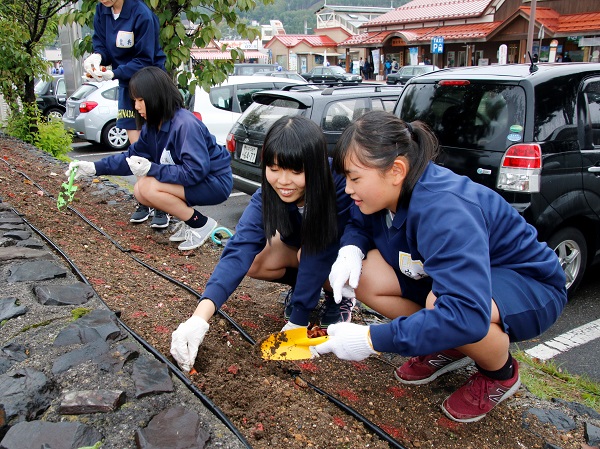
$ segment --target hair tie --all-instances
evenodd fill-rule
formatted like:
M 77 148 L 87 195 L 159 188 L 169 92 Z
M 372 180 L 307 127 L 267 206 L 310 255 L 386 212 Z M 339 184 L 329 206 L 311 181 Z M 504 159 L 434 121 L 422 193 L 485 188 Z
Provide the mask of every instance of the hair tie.
M 411 140 L 418 144 L 419 142 L 418 136 L 419 135 L 415 134 L 412 124 L 409 122 L 405 122 L 406 128 L 409 132 L 410 134 Z

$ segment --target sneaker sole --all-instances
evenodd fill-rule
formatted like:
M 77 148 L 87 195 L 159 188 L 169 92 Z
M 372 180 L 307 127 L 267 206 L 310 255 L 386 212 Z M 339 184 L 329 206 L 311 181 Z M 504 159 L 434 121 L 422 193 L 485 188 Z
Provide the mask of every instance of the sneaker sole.
M 449 364 L 433 373 L 430 377 L 424 379 L 414 380 L 411 381 L 400 378 L 397 373 L 397 370 L 394 370 L 394 377 L 400 382 L 407 385 L 423 385 L 431 382 L 436 379 L 440 376 L 444 374 L 467 366 L 474 362 L 470 357 L 465 357 Z
M 149 215 L 142 219 L 136 219 L 130 218 L 130 220 L 129 221 L 133 223 L 141 223 L 148 220 L 149 216 Z
M 170 236 L 169 239 L 172 242 L 182 242 L 186 240 L 185 237 L 178 237 Z
M 441 408 L 445 415 L 450 419 L 457 422 L 466 423 L 476 422 L 484 418 L 489 412 L 470 418 L 456 418 L 446 409 L 444 405 L 448 398 L 446 398 L 441 405 Z M 496 404 L 497 405 L 512 396 L 519 388 L 521 384 L 520 375 L 515 383 L 500 399 Z
M 216 221 L 213 227 L 203 240 L 199 243 L 195 245 L 184 248 L 183 249 L 180 244 L 177 248 L 182 251 L 186 251 L 195 249 L 203 245 L 210 236 L 214 230 L 217 226 L 217 225 Z
M 167 219 L 167 221 L 165 224 L 161 224 L 151 223 L 151 227 L 154 228 L 156 228 L 163 229 L 168 227 L 170 222 L 170 219 Z

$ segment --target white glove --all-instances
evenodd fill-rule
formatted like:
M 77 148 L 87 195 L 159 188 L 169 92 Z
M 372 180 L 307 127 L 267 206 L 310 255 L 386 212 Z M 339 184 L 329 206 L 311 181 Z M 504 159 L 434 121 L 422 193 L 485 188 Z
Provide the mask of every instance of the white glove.
M 201 317 L 193 315 L 185 322 L 180 324 L 176 330 L 172 334 L 172 339 L 170 351 L 172 355 L 182 369 L 187 373 L 192 368 L 196 358 L 200 344 L 202 343 L 206 334 L 209 329 L 209 324 Z
M 114 75 L 113 71 L 107 69 L 106 71 L 101 72 L 101 78 L 103 81 L 107 81 L 113 79 Z
M 83 161 L 74 161 L 69 164 L 68 170 L 64 174 L 69 178 L 73 169 L 77 168 L 74 180 L 78 179 L 83 176 L 94 176 L 96 173 L 95 165 L 93 162 Z
M 369 326 L 350 323 L 337 323 L 330 325 L 327 329 L 329 339 L 324 343 L 315 346 L 314 350 L 320 355 L 331 352 L 341 359 L 353 361 L 360 361 L 378 352 L 373 349 L 370 336 L 370 330 Z
M 83 65 L 84 70 L 95 78 L 97 79 L 98 72 L 100 72 L 101 60 L 102 59 L 101 55 L 97 53 L 93 53 L 84 60 Z
M 330 284 L 333 290 L 335 302 L 339 304 L 344 296 L 350 293 L 347 289 L 343 290 L 346 285 L 353 289 L 357 288 L 362 267 L 362 262 L 364 255 L 358 247 L 353 245 L 350 245 L 340 248 L 337 259 L 332 266 L 329 276 Z M 352 290 L 352 297 L 354 297 Z
M 281 330 L 281 332 L 283 332 L 294 329 L 301 328 L 305 328 L 308 326 L 303 326 L 295 324 L 290 321 L 289 320 Z
M 143 157 L 135 156 L 130 157 L 126 159 L 131 171 L 134 175 L 138 177 L 142 177 L 146 175 L 151 167 L 151 162 Z

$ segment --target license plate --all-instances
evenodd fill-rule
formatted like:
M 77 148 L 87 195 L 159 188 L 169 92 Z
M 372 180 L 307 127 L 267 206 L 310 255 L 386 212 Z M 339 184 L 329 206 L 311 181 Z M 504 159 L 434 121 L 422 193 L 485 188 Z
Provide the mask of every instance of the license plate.
M 75 113 L 75 107 L 73 106 L 68 106 L 67 111 L 67 116 L 70 117 L 74 117 Z
M 244 144 L 243 143 L 242 148 L 240 155 L 240 159 L 248 162 L 255 163 L 256 161 L 257 156 L 258 152 L 258 148 L 254 146 Z

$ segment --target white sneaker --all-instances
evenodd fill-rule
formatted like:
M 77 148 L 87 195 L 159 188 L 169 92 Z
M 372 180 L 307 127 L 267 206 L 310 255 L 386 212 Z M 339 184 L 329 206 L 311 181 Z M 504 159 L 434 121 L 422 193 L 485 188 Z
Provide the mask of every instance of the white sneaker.
M 186 225 L 184 221 L 180 221 L 174 225 L 174 232 L 169 238 L 170 241 L 175 242 L 182 242 L 186 240 L 186 232 L 188 228 L 189 230 L 189 226 Z
M 181 243 L 178 247 L 178 249 L 183 251 L 187 250 L 191 250 L 200 247 L 210 236 L 212 232 L 217 226 L 217 222 L 213 218 L 208 217 L 208 221 L 203 227 L 199 228 L 195 228 L 187 227 L 185 234 L 185 241 Z

